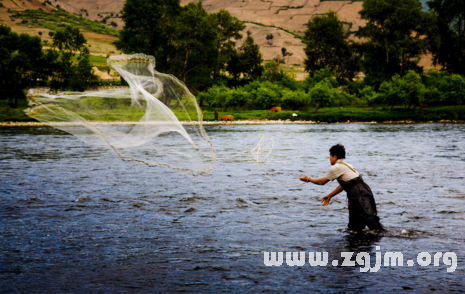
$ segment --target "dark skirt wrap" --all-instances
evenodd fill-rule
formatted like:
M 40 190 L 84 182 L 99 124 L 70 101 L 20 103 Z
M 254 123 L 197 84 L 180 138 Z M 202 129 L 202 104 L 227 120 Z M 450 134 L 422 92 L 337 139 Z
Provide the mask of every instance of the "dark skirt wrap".
M 362 177 L 360 176 L 349 181 L 345 182 L 338 179 L 339 183 L 347 194 L 349 202 L 349 222 L 348 226 L 349 230 L 359 231 L 363 230 L 367 225 L 370 230 L 384 230 L 383 226 L 380 223 L 373 194 L 370 187 L 364 182 Z

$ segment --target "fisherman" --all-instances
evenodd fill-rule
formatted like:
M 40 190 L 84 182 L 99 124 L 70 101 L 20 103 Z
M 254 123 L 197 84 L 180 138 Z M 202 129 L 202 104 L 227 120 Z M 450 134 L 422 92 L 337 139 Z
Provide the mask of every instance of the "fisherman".
M 309 182 L 320 185 L 324 185 L 329 181 L 337 179 L 339 186 L 333 191 L 322 198 L 322 202 L 323 206 L 327 206 L 330 202 L 331 198 L 343 191 L 347 192 L 349 212 L 349 220 L 348 229 L 355 231 L 362 231 L 367 225 L 370 230 L 376 230 L 383 231 L 385 230 L 379 221 L 375 202 L 372 191 L 352 165 L 348 164 L 345 160 L 345 149 L 343 145 L 338 144 L 331 147 L 329 156 L 332 167 L 324 177 L 318 179 L 314 179 L 304 175 L 298 179 L 305 182 Z

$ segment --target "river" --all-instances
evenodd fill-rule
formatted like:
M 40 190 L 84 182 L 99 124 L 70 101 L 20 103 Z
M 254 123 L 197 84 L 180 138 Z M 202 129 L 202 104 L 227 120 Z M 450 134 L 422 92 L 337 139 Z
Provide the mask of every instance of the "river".
M 328 149 L 338 142 L 346 146 L 348 160 L 363 176 L 374 192 L 381 222 L 390 231 L 386 235 L 352 234 L 346 231 L 348 216 L 346 197 L 341 194 L 332 199 L 331 205 L 323 207 L 319 200 L 337 186 L 336 181 L 323 186 L 309 184 L 288 188 L 280 186 L 267 179 L 255 164 L 248 164 L 246 155 L 217 161 L 211 175 L 201 176 L 160 167 L 149 167 L 123 161 L 108 150 L 89 146 L 71 135 L 49 127 L 0 127 L 0 259 L 0 288 L 2 293 L 61 293 L 234 292 L 250 293 L 265 292 L 387 292 L 464 291 L 465 215 L 465 124 L 324 124 L 302 125 L 232 125 L 207 126 L 206 130 L 221 157 L 254 148 L 264 133 L 274 138 L 273 161 L 259 166 L 272 179 L 285 185 L 299 185 L 298 177 L 304 173 L 312 177 L 322 177 L 330 167 Z M 403 266 L 380 266 L 378 271 L 361 272 L 362 265 L 342 266 L 341 252 L 360 252 L 368 252 L 374 269 L 376 253 L 399 252 L 403 253 Z M 265 266 L 264 252 L 306 252 L 305 266 L 287 266 L 285 257 L 282 266 Z M 456 254 L 456 269 L 452 273 L 442 258 L 435 267 L 432 260 L 437 252 Z M 311 266 L 308 260 L 309 252 L 327 252 L 330 260 L 326 266 Z M 416 256 L 421 252 L 428 252 L 432 259 L 430 265 L 420 266 Z M 338 266 L 332 266 L 331 260 L 339 260 Z M 414 260 L 414 266 L 407 266 L 407 260 Z

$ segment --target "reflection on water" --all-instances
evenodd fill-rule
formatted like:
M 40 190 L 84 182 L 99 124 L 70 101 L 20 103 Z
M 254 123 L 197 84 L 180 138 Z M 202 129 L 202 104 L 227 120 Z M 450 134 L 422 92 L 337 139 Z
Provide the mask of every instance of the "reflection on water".
M 349 234 L 345 229 L 348 217 L 344 195 L 337 196 L 329 207 L 321 207 L 320 198 L 336 187 L 336 182 L 323 186 L 307 185 L 291 188 L 283 188 L 266 179 L 256 166 L 248 164 L 245 155 L 217 162 L 212 174 L 202 177 L 156 167 L 151 168 L 120 160 L 108 150 L 89 147 L 71 135 L 46 127 L 0 128 L 0 225 L 1 235 L 0 288 L 6 292 L 176 292 L 180 291 L 193 292 L 305 292 L 316 291 L 345 292 L 413 290 L 417 292 L 463 290 L 463 275 L 465 196 L 465 124 L 421 124 L 409 125 L 333 124 L 329 125 L 286 125 L 208 126 L 207 131 L 221 157 L 253 148 L 263 134 L 271 135 L 275 141 L 273 162 L 261 166 L 272 178 L 287 185 L 299 184 L 298 177 L 303 173 L 316 177 L 322 176 L 329 168 L 328 149 L 332 144 L 343 143 L 348 151 L 347 159 L 363 176 L 374 192 L 381 221 L 391 231 L 385 236 Z M 330 260 L 340 258 L 341 252 L 370 252 L 373 261 L 377 245 L 381 251 L 403 252 L 404 260 L 415 259 L 418 252 L 455 252 L 458 257 L 458 269 L 453 273 L 446 273 L 447 266 L 382 267 L 377 273 L 361 273 L 358 267 L 312 267 L 307 263 L 302 267 L 266 267 L 263 263 L 263 251 L 328 252 Z

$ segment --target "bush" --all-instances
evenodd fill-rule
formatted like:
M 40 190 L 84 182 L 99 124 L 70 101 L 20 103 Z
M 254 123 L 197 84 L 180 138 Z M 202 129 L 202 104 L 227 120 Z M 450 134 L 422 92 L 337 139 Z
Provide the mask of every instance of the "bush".
M 391 81 L 384 81 L 381 85 L 379 90 L 381 97 L 382 101 L 386 104 L 391 106 L 391 110 L 394 106 L 401 105 L 408 105 L 408 109 L 412 106 L 416 106 L 423 101 L 424 96 L 427 91 L 425 87 L 421 81 L 421 77 L 415 72 L 410 70 L 407 74 L 403 77 L 397 74 L 392 77 Z
M 307 108 L 310 104 L 311 102 L 310 95 L 306 93 L 302 90 L 300 89 L 296 91 L 288 90 L 284 90 L 282 94 L 281 102 L 281 106 L 285 109 L 290 110 L 297 110 Z
M 339 85 L 336 79 L 337 75 L 337 73 L 329 68 L 330 67 L 326 67 L 323 69 L 318 70 L 312 75 L 314 76 L 308 75 L 304 81 L 305 89 L 309 90 L 315 86 L 318 83 L 326 79 L 330 82 L 331 86 L 334 88 L 338 87 Z
M 223 85 L 216 85 L 212 87 L 206 92 L 203 92 L 196 96 L 200 105 L 205 105 L 209 108 L 226 107 L 226 103 L 229 90 L 230 89 Z
M 246 91 L 243 89 L 239 88 L 237 89 L 232 89 L 227 93 L 226 100 L 226 105 L 225 110 L 229 107 L 236 109 L 241 108 L 246 105 L 249 100 L 250 96 L 250 94 Z
M 329 78 L 325 78 L 325 79 L 316 84 L 309 92 L 311 98 L 313 103 L 315 104 L 315 112 L 322 107 L 329 106 L 330 106 L 335 97 L 335 90 L 332 86 L 331 82 Z
M 463 104 L 465 104 L 465 78 L 457 74 L 454 74 L 449 77 L 448 77 L 443 97 L 446 103 L 454 105 Z
M 362 102 L 363 103 L 369 106 L 373 106 L 380 103 L 381 102 L 379 98 L 380 97 L 373 87 L 369 86 L 365 86 L 363 89 L 359 90 L 359 96 Z

